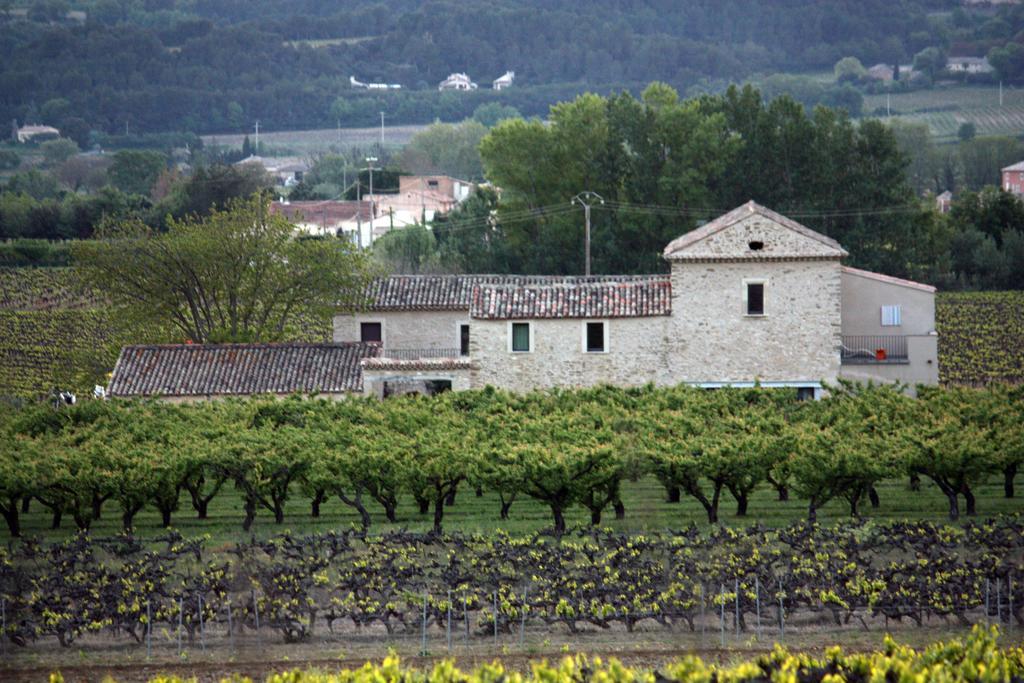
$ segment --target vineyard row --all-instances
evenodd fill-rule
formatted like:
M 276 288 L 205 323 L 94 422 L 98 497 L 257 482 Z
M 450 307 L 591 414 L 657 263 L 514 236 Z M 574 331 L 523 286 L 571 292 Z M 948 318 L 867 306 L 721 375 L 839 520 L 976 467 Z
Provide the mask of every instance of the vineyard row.
M 957 528 L 922 523 L 854 524 L 826 527 L 801 522 L 782 529 L 718 529 L 705 536 L 693 529 L 663 534 L 627 535 L 585 528 L 559 539 L 545 533 L 530 536 L 390 533 L 377 538 L 350 531 L 306 536 L 283 535 L 269 540 L 241 543 L 225 553 L 207 554 L 202 540 L 188 540 L 175 533 L 145 543 L 129 536 L 92 540 L 84 534 L 51 546 L 26 541 L 0 554 L 0 588 L 5 637 L 18 644 L 51 637 L 66 647 L 90 632 L 148 643 L 155 629 L 202 643 L 207 634 L 271 629 L 288 642 L 307 640 L 318 629 L 415 634 L 441 630 L 482 638 L 521 633 L 528 625 L 567 630 L 654 627 L 781 634 L 798 617 L 826 618 L 835 624 L 888 625 L 893 621 L 921 625 L 932 619 L 962 624 L 992 622 L 1024 627 L 1024 518 L 1018 515 Z

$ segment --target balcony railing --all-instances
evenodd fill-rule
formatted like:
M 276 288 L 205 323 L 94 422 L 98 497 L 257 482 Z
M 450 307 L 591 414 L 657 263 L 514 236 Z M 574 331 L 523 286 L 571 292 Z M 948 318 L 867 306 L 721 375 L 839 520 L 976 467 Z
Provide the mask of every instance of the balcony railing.
M 436 358 L 458 358 L 462 356 L 459 348 L 429 348 L 425 349 L 386 349 L 382 352 L 381 357 L 399 360 L 418 360 Z
M 907 337 L 899 335 L 842 335 L 841 364 L 904 364 L 909 362 L 907 351 Z

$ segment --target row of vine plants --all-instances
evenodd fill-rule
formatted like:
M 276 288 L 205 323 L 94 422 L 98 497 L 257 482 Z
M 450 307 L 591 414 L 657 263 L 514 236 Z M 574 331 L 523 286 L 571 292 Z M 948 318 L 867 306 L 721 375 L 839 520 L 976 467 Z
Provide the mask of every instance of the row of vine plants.
M 629 667 L 613 658 L 607 661 L 583 656 L 564 657 L 560 663 L 532 662 L 528 671 L 523 673 L 496 661 L 468 672 L 458 669 L 452 660 L 442 661 L 429 670 L 403 666 L 398 656 L 392 653 L 379 664 L 368 662 L 358 669 L 333 672 L 320 670 L 294 670 L 268 675 L 266 683 L 378 683 L 382 681 L 402 681 L 408 683 L 492 683 L 496 681 L 512 683 L 652 683 L 659 681 L 675 683 L 703 683 L 709 681 L 727 681 L 731 683 L 760 683 L 764 681 L 799 681 L 803 683 L 832 683 L 836 681 L 942 681 L 946 683 L 985 681 L 1019 681 L 1024 675 L 1024 649 L 1018 647 L 1000 647 L 997 628 L 975 628 L 967 638 L 935 643 L 919 651 L 903 645 L 887 635 L 881 649 L 873 652 L 845 652 L 837 645 L 818 655 L 790 651 L 780 646 L 752 660 L 727 663 L 708 662 L 691 655 L 653 670 L 649 666 Z M 189 683 L 176 676 L 162 676 L 150 680 L 154 683 Z M 253 683 L 249 677 L 222 678 L 222 683 Z M 63 677 L 56 673 L 51 679 L 52 683 L 64 683 Z
M 887 626 L 897 621 L 921 626 L 931 619 L 962 625 L 985 622 L 1024 626 L 1024 517 L 1014 515 L 956 526 L 901 522 L 882 524 L 851 522 L 828 527 L 801 521 L 780 529 L 716 527 L 705 535 L 693 528 L 638 536 L 585 527 L 557 537 L 549 532 L 525 536 L 392 532 L 374 537 L 355 530 L 301 536 L 284 534 L 265 540 L 252 540 L 210 553 L 201 539 L 187 539 L 174 532 L 144 541 L 128 535 L 94 540 L 84 533 L 51 545 L 27 540 L 0 552 L 0 583 L 4 636 L 21 645 L 50 637 L 66 647 L 87 634 L 104 633 L 142 643 L 155 632 L 183 634 L 191 642 L 207 633 L 273 630 L 287 642 L 305 641 L 317 631 L 414 634 L 440 628 L 484 638 L 521 631 L 527 623 L 550 630 L 665 628 L 701 629 L 709 625 L 740 633 L 760 631 L 802 618 L 805 625 Z
M 913 486 L 936 485 L 947 498 L 950 519 L 958 519 L 962 499 L 968 515 L 976 514 L 976 485 L 1002 474 L 1006 497 L 1014 496 L 1014 479 L 1024 459 L 1024 388 L 924 389 L 913 399 L 893 388 L 846 385 L 819 401 L 797 401 L 791 390 L 755 388 L 708 391 L 687 387 L 622 389 L 606 387 L 518 395 L 490 389 L 386 400 L 230 400 L 179 405 L 155 401 L 89 401 L 59 409 L 41 405 L 0 413 L 0 508 L 12 537 L 21 535 L 20 513 L 33 499 L 50 510 L 55 527 L 68 517 L 83 531 L 111 505 L 117 505 L 125 530 L 132 530 L 136 514 L 148 505 L 159 511 L 166 527 L 186 504 L 203 519 L 213 498 L 233 486 L 243 501 L 242 529 L 249 530 L 259 510 L 267 511 L 281 524 L 289 497 L 305 496 L 314 516 L 323 502 L 333 497 L 356 510 L 365 529 L 373 522 L 367 503 L 374 500 L 393 523 L 400 497 L 411 496 L 439 531 L 457 489 L 493 490 L 501 503 L 494 516 L 505 519 L 516 500 L 529 497 L 549 507 L 555 533 L 565 531 L 565 512 L 574 506 L 584 506 L 596 526 L 609 509 L 625 515 L 619 491 L 624 480 L 652 475 L 662 483 L 669 501 L 688 495 L 699 501 L 711 523 L 718 521 L 724 492 L 730 493 L 743 517 L 751 494 L 760 486 L 773 486 L 781 499 L 794 494 L 806 502 L 809 521 L 831 499 L 844 500 L 854 516 L 867 501 L 877 502 L 874 486 L 886 478 L 909 477 Z

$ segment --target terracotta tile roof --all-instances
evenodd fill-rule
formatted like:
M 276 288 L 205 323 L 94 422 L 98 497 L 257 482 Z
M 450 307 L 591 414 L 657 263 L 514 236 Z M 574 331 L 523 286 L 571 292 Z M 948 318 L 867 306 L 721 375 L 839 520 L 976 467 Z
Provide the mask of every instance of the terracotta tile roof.
M 129 346 L 122 349 L 109 386 L 109 395 L 127 397 L 151 396 L 188 397 L 270 394 L 362 392 L 361 360 L 381 353 L 379 345 L 358 343 L 322 344 L 286 343 L 282 344 L 164 345 Z
M 468 357 L 446 358 L 400 359 L 381 357 L 367 358 L 361 361 L 362 368 L 366 370 L 427 371 L 470 369 L 474 366 Z
M 370 284 L 367 291 L 368 309 L 372 311 L 428 311 L 435 310 L 468 311 L 471 305 L 474 288 L 481 285 L 537 286 L 570 285 L 575 284 L 644 281 L 653 278 L 664 279 L 668 276 L 547 276 L 475 274 L 471 275 L 396 275 L 379 279 Z
M 842 273 L 863 277 L 886 283 L 933 293 L 937 291 L 934 286 L 929 285 L 878 273 L 854 268 L 847 266 L 842 266 Z
M 847 253 L 837 241 L 767 208 L 762 206 L 752 200 L 708 223 L 675 239 L 666 246 L 663 252 L 664 259 L 673 260 L 684 256 L 678 252 L 737 223 L 753 214 L 759 215 L 811 239 L 818 241 L 834 250 L 837 257 L 847 256 Z
M 280 215 L 293 222 L 303 222 L 313 224 L 323 224 L 333 227 L 345 222 L 360 220 L 369 222 L 372 210 L 370 201 L 353 201 L 325 200 L 323 201 L 290 201 L 286 203 L 278 201 L 272 202 L 270 209 L 273 214 Z
M 474 291 L 470 314 L 472 318 L 496 320 L 509 319 L 566 318 L 614 318 L 671 315 L 671 282 L 668 276 L 655 276 L 642 279 L 551 285 L 510 286 L 504 285 L 480 285 Z

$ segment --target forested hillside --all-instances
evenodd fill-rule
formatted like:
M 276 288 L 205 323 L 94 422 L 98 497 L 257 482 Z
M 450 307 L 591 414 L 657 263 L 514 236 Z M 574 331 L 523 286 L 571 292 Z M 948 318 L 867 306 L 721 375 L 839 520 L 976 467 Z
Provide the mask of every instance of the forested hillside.
M 952 10 L 953 0 L 847 1 L 781 0 L 767 4 L 751 0 L 696 1 L 638 0 L 634 2 L 513 0 L 496 5 L 476 0 L 461 2 L 314 2 L 191 0 L 93 0 L 69 4 L 63 0 L 37 0 L 21 11 L 0 9 L 0 120 L 40 121 L 59 126 L 73 137 L 97 130 L 224 132 L 245 130 L 258 118 L 266 129 L 372 125 L 384 109 L 395 123 L 464 118 L 483 101 L 498 98 L 528 115 L 545 113 L 548 105 L 587 88 L 606 92 L 662 80 L 678 88 L 741 80 L 760 73 L 830 69 L 837 59 L 852 54 L 867 63 L 901 61 L 944 39 L 931 13 Z M 474 93 L 437 93 L 436 84 L 453 71 L 466 71 L 483 86 Z M 402 84 L 402 92 L 372 93 L 350 88 L 348 77 Z M 516 71 L 516 86 L 498 95 L 487 86 L 507 69 Z

